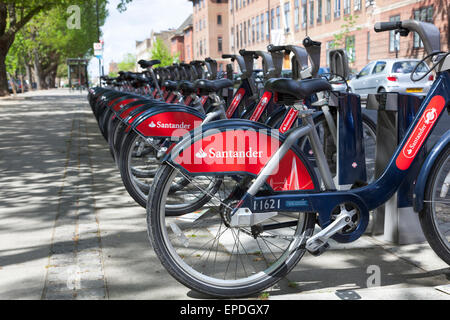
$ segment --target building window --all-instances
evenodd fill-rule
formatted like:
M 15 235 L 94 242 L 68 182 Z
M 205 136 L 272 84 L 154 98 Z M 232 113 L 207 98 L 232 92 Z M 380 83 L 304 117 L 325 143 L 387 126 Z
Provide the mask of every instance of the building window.
M 222 37 L 218 37 L 218 52 L 222 52 L 223 50 L 223 41 Z
M 325 19 L 326 21 L 330 21 L 331 19 L 331 0 L 326 0 L 326 12 Z
M 361 9 L 361 0 L 354 0 L 354 11 L 360 11 Z
M 434 12 L 433 10 L 433 6 L 427 6 L 429 7 L 425 7 L 415 10 L 414 11 L 414 20 L 418 20 L 419 21 L 433 23 L 433 16 Z M 416 48 L 423 48 L 423 43 L 417 33 L 414 33 L 413 43 L 413 47 Z
M 373 6 L 375 4 L 375 0 L 366 0 L 366 8 L 370 6 Z
M 255 18 L 252 18 L 252 43 L 255 43 L 256 34 L 255 33 Z
M 287 32 L 291 31 L 290 30 L 290 2 L 286 2 L 284 5 L 285 23 L 286 23 L 285 30 Z
M 234 27 L 231 27 L 230 41 L 231 45 L 231 46 L 232 51 L 235 47 L 234 38 Z
M 390 31 L 389 34 L 389 51 L 392 52 L 398 52 L 400 49 L 400 34 L 395 32 L 396 31 Z M 390 22 L 395 22 L 400 21 L 400 15 L 395 16 L 389 18 Z
M 299 17 L 300 11 L 299 4 L 299 0 L 294 0 L 294 26 L 295 30 L 298 30 L 299 28 Z
M 247 45 L 247 34 L 248 36 L 247 29 L 247 24 L 248 23 L 244 22 L 243 37 L 244 35 L 244 45 Z
M 370 32 L 367 32 L 367 60 L 370 61 L 370 46 L 371 48 L 370 43 Z
M 267 11 L 266 14 L 267 25 L 266 30 L 266 39 L 269 40 L 270 36 L 270 30 L 269 15 L 269 11 Z
M 356 61 L 355 39 L 355 36 L 347 36 L 345 40 L 345 48 L 348 56 L 349 62 L 350 63 L 352 63 Z
M 260 38 L 260 24 L 259 17 L 260 19 L 259 14 L 256 18 L 256 41 L 259 42 Z
M 335 0 L 334 16 L 335 18 L 339 18 L 340 17 L 341 7 L 341 0 Z
M 310 25 L 314 25 L 314 1 L 310 1 L 309 4 L 310 5 L 309 8 L 310 24 Z
M 350 0 L 344 0 L 344 15 L 350 14 L 350 7 L 351 5 Z
M 307 5 L 306 0 L 302 0 L 302 28 L 306 28 L 307 20 Z
M 242 35 L 242 22 L 239 26 L 239 48 L 245 47 L 244 46 L 243 41 L 244 43 L 244 37 Z
M 240 47 L 239 38 L 239 31 L 238 29 L 240 28 L 236 27 L 236 46 L 239 50 Z
M 260 17 L 261 23 L 260 27 L 261 41 L 264 41 L 265 28 L 264 27 L 264 14 L 261 14 Z
M 320 23 L 322 22 L 322 0 L 317 0 L 317 22 Z
M 242 22 L 239 26 L 240 40 L 240 46 L 241 48 L 244 47 L 243 42 L 243 33 Z
M 275 28 L 275 10 L 273 9 L 271 9 L 271 30 L 274 30 Z
M 217 18 L 217 23 L 218 25 L 222 25 L 222 15 L 218 15 Z
M 280 11 L 280 7 L 279 5 L 276 9 L 276 17 L 277 25 L 277 29 L 281 29 L 281 18 Z

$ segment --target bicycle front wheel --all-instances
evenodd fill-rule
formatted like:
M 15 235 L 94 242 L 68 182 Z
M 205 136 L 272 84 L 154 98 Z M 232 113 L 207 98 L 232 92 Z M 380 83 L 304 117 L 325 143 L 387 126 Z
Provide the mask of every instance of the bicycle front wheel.
M 247 186 L 254 179 L 244 176 L 223 176 L 220 188 L 213 194 L 205 190 L 211 200 L 199 210 L 179 217 L 167 216 L 166 201 L 170 196 L 170 189 L 173 181 L 181 172 L 166 162 L 158 171 L 149 194 L 149 202 L 147 206 L 147 218 L 149 238 L 155 251 L 166 270 L 181 283 L 196 291 L 216 297 L 240 297 L 247 296 L 260 292 L 276 283 L 290 271 L 304 255 L 305 251 L 301 246 L 314 231 L 315 213 L 280 213 L 266 223 L 272 228 L 265 228 L 262 224 L 255 227 L 230 227 L 228 215 L 239 199 L 244 181 L 248 180 Z M 199 177 L 189 177 L 191 185 L 201 187 Z

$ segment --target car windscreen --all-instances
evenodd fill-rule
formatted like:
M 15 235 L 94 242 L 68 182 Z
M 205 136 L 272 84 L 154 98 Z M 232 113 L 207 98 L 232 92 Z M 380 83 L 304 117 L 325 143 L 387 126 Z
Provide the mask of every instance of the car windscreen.
M 395 73 L 408 74 L 412 72 L 418 63 L 418 61 L 398 61 L 400 62 L 395 62 L 393 65 L 392 72 Z M 416 73 L 423 73 L 428 72 L 428 68 L 426 64 L 422 62 L 417 69 Z

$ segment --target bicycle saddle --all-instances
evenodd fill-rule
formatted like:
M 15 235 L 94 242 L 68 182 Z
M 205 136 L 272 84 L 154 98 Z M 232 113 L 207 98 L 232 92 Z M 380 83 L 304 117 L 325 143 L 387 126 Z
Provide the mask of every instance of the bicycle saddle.
M 178 89 L 178 82 L 169 80 L 165 80 L 163 86 L 167 88 L 166 89 L 170 90 L 174 90 Z
M 143 69 L 152 67 L 153 66 L 161 63 L 161 61 L 159 60 L 149 60 L 151 61 L 145 60 L 140 60 L 138 63 Z
M 216 92 L 222 89 L 228 88 L 233 86 L 233 82 L 231 80 L 227 79 L 220 79 L 218 80 L 198 80 L 194 82 L 194 86 L 204 92 L 209 93 Z
M 188 81 L 186 80 L 182 80 L 184 81 L 180 81 L 178 89 L 182 90 L 183 94 L 187 94 L 186 95 L 194 93 L 196 89 L 193 82 Z
M 302 100 L 316 93 L 323 91 L 330 91 L 333 89 L 327 80 L 321 79 L 309 79 L 300 81 L 291 79 L 277 78 L 279 79 L 271 79 L 266 82 L 265 87 L 266 90 L 279 94 L 280 98 L 285 98 L 291 100 L 297 101 Z

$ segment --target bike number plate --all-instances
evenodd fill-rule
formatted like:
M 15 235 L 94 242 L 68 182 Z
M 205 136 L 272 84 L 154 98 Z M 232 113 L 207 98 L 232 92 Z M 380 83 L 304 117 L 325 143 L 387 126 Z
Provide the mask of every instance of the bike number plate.
M 281 200 L 271 199 L 262 199 L 260 200 L 254 200 L 251 208 L 253 212 L 276 211 L 282 210 L 281 209 Z

